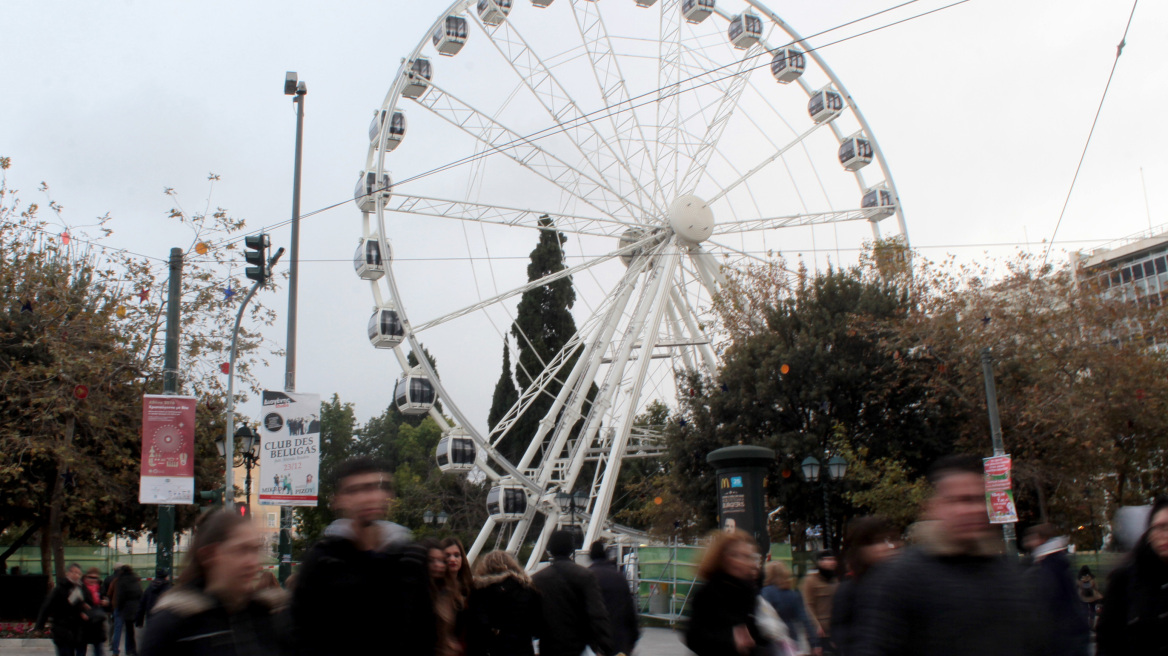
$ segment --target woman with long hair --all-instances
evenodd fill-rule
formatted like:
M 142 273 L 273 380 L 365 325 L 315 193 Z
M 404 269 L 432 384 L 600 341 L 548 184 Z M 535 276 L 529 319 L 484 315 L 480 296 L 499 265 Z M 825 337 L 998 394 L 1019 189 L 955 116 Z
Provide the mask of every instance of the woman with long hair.
M 757 544 L 749 534 L 739 530 L 716 533 L 698 569 L 698 576 L 704 583 L 693 596 L 691 621 L 687 636 L 687 646 L 699 656 L 763 656 L 770 647 L 760 631 L 755 616 L 758 598 L 757 582 L 761 560 Z
M 226 510 L 219 510 L 205 516 L 197 527 L 176 587 L 161 597 L 152 614 L 140 646 L 139 656 L 281 656 L 289 652 L 284 593 L 278 589 L 256 590 L 255 583 L 260 570 L 265 543 L 248 518 Z
M 466 551 L 460 540 L 455 537 L 446 537 L 440 544 L 445 555 L 447 570 L 446 574 L 448 583 L 455 592 L 454 597 L 456 601 L 456 617 L 454 631 L 455 638 L 465 653 L 467 642 L 467 613 L 470 595 L 474 589 L 474 578 L 471 571 L 471 567 L 466 558 Z
M 468 656 L 533 656 L 533 639 L 539 635 L 542 627 L 541 599 L 530 578 L 509 553 L 496 550 L 479 557 L 475 569 L 474 582 L 475 588 L 471 593 L 468 612 Z
M 458 613 L 463 603 L 463 599 L 453 578 L 449 575 L 445 553 L 439 541 L 432 539 L 424 539 L 419 544 L 426 551 L 429 583 L 437 633 L 436 638 L 436 656 L 461 656 L 464 652 L 464 647 L 457 637 L 456 628 Z
M 795 587 L 794 578 L 789 568 L 783 563 L 776 561 L 768 564 L 765 569 L 764 585 L 759 595 L 772 606 L 789 629 L 791 638 L 797 644 L 800 655 L 810 653 L 812 649 L 818 647 L 818 637 L 808 614 L 801 594 Z
M 837 590 L 832 603 L 831 636 L 839 655 L 844 656 L 857 652 L 857 628 L 862 622 L 860 615 L 861 606 L 857 602 L 859 593 L 868 575 L 872 569 L 895 555 L 899 546 L 899 536 L 889 523 L 881 517 L 869 516 L 855 519 L 848 526 L 844 541 L 844 557 L 847 573 Z
M 1148 655 L 1168 653 L 1168 541 L 1168 497 L 1161 496 L 1155 501 L 1149 515 L 1147 528 L 1125 563 L 1112 572 L 1107 589 L 1107 596 L 1098 620 L 1097 635 L 1097 655 L 1112 656 L 1135 654 Z

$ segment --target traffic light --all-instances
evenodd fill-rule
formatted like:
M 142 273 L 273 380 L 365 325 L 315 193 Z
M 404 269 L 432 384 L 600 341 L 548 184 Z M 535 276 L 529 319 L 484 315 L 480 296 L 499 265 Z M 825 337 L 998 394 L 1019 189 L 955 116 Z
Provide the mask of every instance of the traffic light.
M 257 235 L 245 236 L 245 259 L 248 265 L 246 269 L 246 277 L 263 285 L 268 280 L 270 273 L 268 266 L 268 251 L 270 247 L 270 239 L 267 234 L 262 232 Z
M 214 510 L 222 505 L 224 495 L 225 487 L 220 487 L 215 489 L 206 491 L 201 491 L 198 493 L 201 500 L 210 501 L 210 503 L 201 507 L 199 512 L 204 513 Z
M 239 504 L 237 507 L 237 511 L 241 517 L 248 518 L 250 517 L 250 510 L 248 504 Z

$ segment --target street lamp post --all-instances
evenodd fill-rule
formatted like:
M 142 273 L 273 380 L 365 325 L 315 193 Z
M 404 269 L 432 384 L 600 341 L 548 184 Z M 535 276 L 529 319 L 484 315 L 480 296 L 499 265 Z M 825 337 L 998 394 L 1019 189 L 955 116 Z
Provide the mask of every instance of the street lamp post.
M 250 507 L 251 493 L 252 469 L 258 465 L 259 459 L 258 447 L 259 443 L 258 436 L 253 429 L 245 424 L 239 427 L 234 433 L 234 437 L 242 447 L 241 452 L 232 455 L 232 463 L 234 467 L 244 467 L 246 472 L 245 483 L 245 501 Z M 226 457 L 227 446 L 225 438 L 221 436 L 216 440 L 216 447 L 221 457 Z
M 446 512 L 442 511 L 436 514 L 430 510 L 426 510 L 423 514 L 423 520 L 426 525 L 435 525 L 440 527 L 445 525 L 449 519 L 449 516 Z
M 828 459 L 826 466 L 827 472 L 822 476 L 823 484 L 824 514 L 823 535 L 823 545 L 825 549 L 830 547 L 831 540 L 830 531 L 830 518 L 828 480 L 839 481 L 846 475 L 847 461 L 837 455 Z M 805 478 L 810 482 L 815 482 L 820 479 L 822 467 L 820 461 L 813 456 L 809 456 L 800 464 Z
M 576 548 L 579 549 L 583 547 L 583 530 L 577 525 L 576 518 L 576 514 L 586 509 L 588 498 L 583 492 L 579 491 L 573 493 L 557 492 L 555 499 L 562 513 L 568 513 L 570 517 L 570 526 L 576 542 Z

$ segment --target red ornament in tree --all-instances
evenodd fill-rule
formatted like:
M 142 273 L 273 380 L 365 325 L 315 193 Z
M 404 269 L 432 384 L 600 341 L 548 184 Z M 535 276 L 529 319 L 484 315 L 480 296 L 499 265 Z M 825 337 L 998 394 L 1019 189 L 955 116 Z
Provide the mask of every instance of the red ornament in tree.
M 139 299 L 141 303 L 146 301 L 149 297 L 149 291 L 146 289 L 142 289 L 138 294 Z
M 73 392 L 75 397 L 80 400 L 86 399 L 89 394 L 89 388 L 85 385 L 76 385 Z
M 226 375 L 230 373 L 230 363 L 222 363 L 220 366 L 221 372 Z

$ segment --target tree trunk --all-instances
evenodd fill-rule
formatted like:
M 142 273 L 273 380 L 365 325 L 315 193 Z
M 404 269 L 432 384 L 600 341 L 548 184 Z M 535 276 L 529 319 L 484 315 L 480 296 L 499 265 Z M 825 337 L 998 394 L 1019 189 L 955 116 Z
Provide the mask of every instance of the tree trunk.
M 36 531 L 41 528 L 42 524 L 38 522 L 34 522 L 0 555 L 0 574 L 7 570 L 7 559 L 18 550 L 25 545 Z
M 1035 489 L 1037 493 L 1037 498 L 1039 506 L 1040 518 L 1041 523 L 1048 523 L 1049 519 L 1045 496 L 1041 481 L 1037 476 L 1034 480 Z
M 41 527 L 40 536 L 41 565 L 43 574 L 48 576 L 50 589 L 54 582 L 51 574 L 51 555 L 49 533 L 50 535 L 49 526 L 46 524 Z
M 62 527 L 66 476 L 68 471 L 68 451 L 72 442 L 75 425 L 75 418 L 71 414 L 67 417 L 63 444 L 57 456 L 58 465 L 50 503 L 49 524 L 49 532 L 54 563 L 54 570 L 56 578 L 60 579 L 64 578 L 65 571 L 64 552 L 64 537 Z

